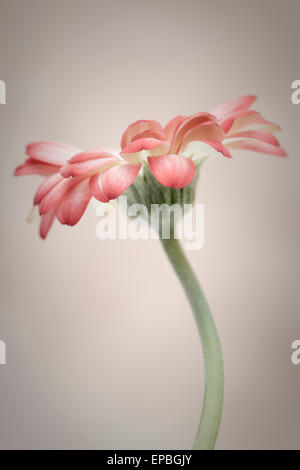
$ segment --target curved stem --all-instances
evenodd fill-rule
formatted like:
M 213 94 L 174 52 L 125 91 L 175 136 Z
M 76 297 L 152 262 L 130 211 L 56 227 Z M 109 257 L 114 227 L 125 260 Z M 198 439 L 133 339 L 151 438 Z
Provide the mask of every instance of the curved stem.
M 213 449 L 215 444 L 220 425 L 223 405 L 224 381 L 224 372 L 221 347 L 214 321 L 211 314 L 209 307 L 199 283 L 188 261 L 178 240 L 173 237 L 169 239 L 161 239 L 162 244 L 169 259 L 177 275 L 181 282 L 194 314 L 201 340 L 204 358 L 206 380 L 203 406 L 199 425 L 193 446 L 193 449 Z

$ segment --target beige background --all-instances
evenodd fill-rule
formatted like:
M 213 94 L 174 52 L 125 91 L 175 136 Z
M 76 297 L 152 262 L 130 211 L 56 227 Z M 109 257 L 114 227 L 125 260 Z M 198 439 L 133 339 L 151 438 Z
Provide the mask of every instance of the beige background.
M 8 365 L 0 367 L 0 445 L 2 449 L 29 448 L 116 449 L 190 448 L 199 418 L 202 397 L 203 375 L 201 349 L 187 301 L 157 241 L 98 241 L 95 233 L 98 220 L 92 205 L 78 226 L 71 229 L 56 224 L 45 243 L 37 237 L 37 221 L 30 225 L 25 221 L 39 177 L 13 178 L 13 168 L 24 160 L 24 145 L 31 140 L 58 139 L 86 148 L 96 144 L 118 146 L 121 134 L 128 123 L 139 118 L 153 118 L 165 122 L 177 114 L 208 110 L 222 102 L 247 93 L 259 94 L 258 109 L 282 126 L 281 142 L 289 155 L 288 159 L 236 151 L 234 160 L 216 159 L 206 166 L 199 188 L 198 201 L 206 205 L 205 249 L 189 255 L 210 302 L 223 343 L 226 372 L 226 389 L 224 415 L 217 449 L 300 449 L 300 366 L 291 365 L 291 341 L 300 338 L 299 301 L 299 132 L 300 106 L 291 104 L 291 82 L 299 78 L 300 2 L 296 0 L 103 1 L 99 0 L 0 0 L 0 78 L 7 83 L 7 105 L 0 105 L 1 197 L 1 302 L 0 339 L 6 340 Z

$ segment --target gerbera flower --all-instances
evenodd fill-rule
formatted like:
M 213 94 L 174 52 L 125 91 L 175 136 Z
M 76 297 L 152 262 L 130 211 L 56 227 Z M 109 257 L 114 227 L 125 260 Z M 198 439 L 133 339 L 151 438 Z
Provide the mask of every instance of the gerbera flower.
M 214 153 L 231 158 L 230 149 L 246 149 L 281 156 L 286 155 L 272 132 L 279 131 L 279 126 L 264 119 L 258 112 L 249 109 L 257 97 L 249 95 L 219 106 L 210 113 L 203 112 L 188 116 L 177 116 L 162 127 L 159 122 L 151 120 L 139 120 L 128 126 L 122 137 L 120 151 L 104 148 L 91 149 L 84 151 L 71 145 L 55 142 L 36 142 L 28 145 L 26 151 L 29 158 L 15 170 L 15 175 L 38 174 L 46 177 L 39 187 L 34 198 L 34 205 L 38 205 L 41 216 L 40 235 L 45 238 L 55 218 L 63 224 L 74 225 L 79 222 L 92 196 L 102 202 L 107 202 L 118 197 L 128 189 L 144 165 L 148 165 L 155 178 L 164 186 L 177 189 L 185 187 L 191 183 L 195 175 L 195 162 Z

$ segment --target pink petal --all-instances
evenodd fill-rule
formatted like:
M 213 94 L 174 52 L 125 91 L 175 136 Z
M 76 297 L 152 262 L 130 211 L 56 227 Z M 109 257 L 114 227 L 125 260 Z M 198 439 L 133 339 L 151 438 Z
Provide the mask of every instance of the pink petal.
M 178 189 L 187 186 L 193 180 L 195 173 L 195 166 L 193 161 L 189 158 L 184 157 L 179 155 L 170 154 L 161 156 L 153 157 L 148 157 L 149 166 L 153 174 L 160 183 L 165 186 L 174 188 Z
M 133 137 L 131 142 L 135 142 L 134 141 L 146 138 L 151 138 L 163 141 L 166 140 L 168 140 L 166 135 L 163 130 L 158 131 L 148 130 L 147 130 L 138 134 L 137 134 Z
M 227 115 L 219 121 L 219 123 L 224 130 L 225 133 L 229 133 L 229 132 L 235 123 L 239 120 L 242 122 L 251 122 L 251 120 L 256 119 L 257 119 L 257 117 L 258 113 L 252 110 L 244 110 L 240 111 L 237 111 L 228 115 Z
M 280 126 L 265 119 L 257 112 L 249 112 L 246 114 L 235 117 L 229 131 L 228 132 L 228 136 L 236 132 L 249 126 L 256 126 L 260 130 L 264 130 L 272 132 L 280 131 Z
M 181 147 L 182 141 L 187 132 L 194 127 L 209 121 L 214 121 L 215 117 L 208 113 L 199 113 L 188 117 L 183 120 L 181 124 L 178 128 L 175 134 L 172 144 L 170 153 L 177 153 L 180 147 Z
M 223 155 L 224 156 L 228 158 L 232 158 L 232 156 L 226 146 L 224 145 L 220 142 L 208 140 L 203 140 L 203 142 L 209 145 L 215 149 L 218 152 L 222 153 Z
M 17 167 L 14 172 L 15 176 L 30 175 L 34 175 L 36 174 L 46 176 L 53 174 L 58 172 L 60 167 L 49 164 L 37 162 L 37 161 L 30 158 L 28 158 L 25 162 Z
M 79 148 L 63 143 L 57 142 L 53 142 L 44 141 L 40 142 L 34 142 L 29 144 L 26 148 L 26 152 L 28 156 L 36 160 L 43 162 L 61 166 L 69 159 L 77 153 L 81 151 Z
M 42 239 L 45 239 L 52 225 L 55 218 L 55 209 L 53 209 L 46 214 L 42 215 L 39 229 L 40 235 Z
M 63 180 L 63 177 L 59 174 L 61 173 L 56 173 L 52 175 L 47 177 L 40 185 L 37 190 L 35 194 L 34 201 L 34 205 L 35 205 L 39 204 L 49 191 L 61 181 Z
M 62 224 L 66 224 L 72 226 L 78 223 L 85 211 L 90 200 L 91 196 L 89 186 L 89 180 L 85 179 L 78 184 L 73 187 L 68 193 L 66 197 L 62 202 L 56 209 L 56 215 L 59 220 Z
M 75 155 L 67 162 L 70 163 L 78 163 L 83 162 L 87 160 L 91 160 L 96 158 L 105 157 L 112 158 L 112 157 L 120 159 L 120 157 L 119 153 L 115 150 L 114 149 L 101 147 L 102 148 L 94 148 L 83 151 Z
M 182 116 L 178 116 L 174 118 L 167 123 L 163 130 L 169 141 L 172 141 L 175 134 L 178 128 L 186 118 Z
M 251 150 L 263 153 L 275 155 L 280 156 L 286 156 L 286 154 L 284 150 L 280 147 L 276 145 L 273 145 L 269 143 L 258 140 L 252 139 L 245 139 L 243 140 L 239 140 L 226 143 L 226 146 L 231 148 L 244 149 Z
M 213 113 L 218 119 L 222 119 L 225 116 L 234 112 L 248 109 L 254 102 L 257 98 L 256 96 L 252 95 L 247 95 L 233 101 L 225 103 L 219 106 L 212 111 L 212 115 Z
M 103 171 L 119 163 L 121 159 L 118 157 L 113 156 L 107 157 L 108 156 L 103 156 L 99 158 L 93 158 L 90 160 L 83 161 L 78 163 L 68 163 L 61 168 L 60 173 L 64 178 L 82 176 L 87 176 L 97 171 Z
M 116 166 L 105 171 L 101 173 L 94 175 L 90 178 L 90 191 L 93 196 L 97 199 L 102 202 L 108 202 L 112 199 L 119 197 L 132 183 L 136 177 L 142 165 L 138 164 L 123 164 L 125 165 Z
M 162 140 L 158 140 L 154 138 L 141 138 L 143 139 L 134 140 L 130 143 L 122 150 L 121 155 L 129 153 L 134 153 L 139 152 L 143 150 L 150 150 L 159 147 L 163 145 L 168 146 L 167 142 Z
M 42 215 L 48 212 L 59 204 L 64 198 L 69 190 L 77 181 L 77 179 L 67 179 L 63 178 L 62 180 L 49 191 L 41 201 L 39 207 L 40 214 Z
M 234 133 L 230 133 L 230 139 L 233 138 L 251 138 L 259 140 L 275 145 L 279 146 L 280 145 L 278 141 L 274 135 L 270 132 L 264 131 L 260 131 L 251 130 L 247 131 L 243 131 Z
M 153 156 L 165 154 L 168 152 L 170 145 L 169 141 L 165 140 L 159 140 L 152 138 L 146 138 L 133 141 L 124 148 L 121 152 L 121 154 L 124 160 L 131 164 L 137 164 L 142 160 L 138 152 L 145 150 L 149 153 L 147 154 Z
M 151 131 L 155 132 L 163 130 L 159 122 L 151 120 L 140 120 L 135 122 L 128 126 L 128 127 L 123 134 L 121 141 L 121 149 L 123 150 L 132 140 L 136 135 L 148 130 Z
M 182 148 L 189 143 L 193 141 L 213 140 L 218 141 L 222 141 L 226 136 L 221 126 L 216 123 L 207 122 L 194 127 L 186 133 L 181 144 L 180 148 Z

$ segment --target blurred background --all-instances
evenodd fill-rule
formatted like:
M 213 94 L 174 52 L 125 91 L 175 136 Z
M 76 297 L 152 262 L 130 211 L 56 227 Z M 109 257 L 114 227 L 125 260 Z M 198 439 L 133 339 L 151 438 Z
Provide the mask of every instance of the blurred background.
M 289 155 L 287 159 L 235 150 L 235 159 L 214 159 L 203 168 L 196 202 L 205 204 L 205 244 L 201 251 L 187 253 L 206 293 L 217 324 L 224 351 L 226 383 L 223 421 L 217 443 L 217 449 L 300 449 L 300 366 L 291 365 L 291 342 L 300 338 L 299 292 L 299 182 L 299 133 L 300 105 L 291 104 L 291 83 L 299 78 L 300 4 L 298 0 L 154 0 L 150 2 L 139 0 L 0 0 L 0 79 L 7 83 L 7 105 L 0 105 L 1 197 L 1 298 L 0 339 L 7 343 L 7 365 L 0 367 L 0 449 L 190 449 L 200 417 L 204 379 L 201 349 L 190 308 L 158 241 L 100 241 L 96 236 L 97 217 L 93 203 L 77 226 L 72 229 L 56 224 L 45 242 L 38 238 L 38 221 L 25 224 L 40 177 L 13 178 L 14 167 L 23 161 L 25 144 L 37 140 L 61 140 L 83 148 L 99 145 L 119 147 L 120 136 L 129 123 L 140 118 L 156 119 L 164 123 L 176 115 L 206 111 L 223 102 L 249 93 L 259 95 L 255 108 L 283 127 L 279 140 Z

